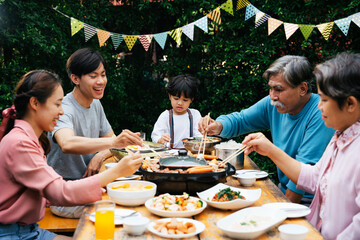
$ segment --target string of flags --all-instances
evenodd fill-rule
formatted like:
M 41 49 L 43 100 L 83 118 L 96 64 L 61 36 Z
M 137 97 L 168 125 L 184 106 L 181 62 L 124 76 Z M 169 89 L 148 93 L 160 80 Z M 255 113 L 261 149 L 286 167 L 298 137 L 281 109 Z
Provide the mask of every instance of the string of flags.
M 54 8 L 54 10 L 71 19 L 71 36 L 73 36 L 82 29 L 84 29 L 85 37 L 86 42 L 96 34 L 97 34 L 100 47 L 105 45 L 106 42 L 110 37 L 116 50 L 123 41 L 124 41 L 130 52 L 138 39 L 146 51 L 148 51 L 153 38 L 163 50 L 168 37 L 169 36 L 174 39 L 177 44 L 181 45 L 181 38 L 183 34 L 193 41 L 195 26 L 202 30 L 203 32 L 208 33 L 208 19 L 212 20 L 215 24 L 221 25 L 221 9 L 234 16 L 233 7 L 233 0 L 227 0 L 226 2 L 217 7 L 209 13 L 197 20 L 181 27 L 160 33 L 136 35 L 132 35 L 116 33 L 97 28 L 72 17 L 68 16 Z M 255 16 L 255 28 L 259 27 L 262 23 L 268 22 L 268 35 L 270 35 L 283 24 L 286 38 L 289 39 L 299 28 L 306 41 L 314 29 L 316 27 L 327 41 L 335 24 L 342 31 L 345 36 L 347 36 L 351 21 L 360 27 L 360 12 L 354 14 L 344 18 L 329 22 L 316 25 L 312 24 L 297 24 L 285 22 L 272 17 L 268 14 L 261 11 L 253 5 L 247 0 L 238 0 L 236 7 L 236 11 L 246 7 L 245 16 L 245 21 L 246 21 Z
M 273 18 L 269 15 L 263 12 L 258 9 L 247 0 L 239 0 L 237 3 L 237 10 L 241 9 L 246 7 L 245 17 L 245 21 L 254 16 L 255 16 L 255 26 L 256 28 L 268 20 L 268 36 L 283 24 L 284 28 L 286 39 L 288 39 L 295 33 L 298 28 L 301 32 L 306 40 L 307 40 L 314 28 L 317 28 L 324 38 L 326 40 L 328 40 L 332 29 L 335 23 L 346 37 L 347 36 L 351 21 L 354 22 L 360 28 L 360 12 L 354 14 L 345 18 L 340 19 L 333 21 L 316 25 L 312 24 L 297 24 L 284 22 L 280 20 Z

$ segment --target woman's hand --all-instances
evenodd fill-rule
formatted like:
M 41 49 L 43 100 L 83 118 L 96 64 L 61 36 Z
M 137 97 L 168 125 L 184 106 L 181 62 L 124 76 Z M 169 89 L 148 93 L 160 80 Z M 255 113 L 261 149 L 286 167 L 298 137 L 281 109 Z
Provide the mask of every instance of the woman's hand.
M 170 135 L 166 133 L 165 135 L 164 133 L 158 141 L 159 144 L 165 144 L 165 143 L 170 141 L 171 140 Z
M 250 146 L 249 147 L 244 153 L 247 155 L 254 151 L 264 156 L 266 156 L 270 157 L 276 146 L 270 141 L 261 133 L 252 133 L 245 137 L 245 138 L 242 143 L 244 145 Z
M 204 135 L 206 131 L 207 133 L 207 134 L 211 136 L 213 135 L 217 135 L 221 132 L 223 127 L 221 123 L 220 122 L 216 122 L 215 120 L 208 116 L 204 116 L 206 117 L 201 118 L 198 124 L 198 131 Z
M 118 174 L 120 175 L 117 177 L 123 177 L 131 175 L 137 171 L 139 169 L 143 159 L 141 154 L 138 152 L 137 152 L 134 154 L 128 155 L 124 157 L 120 160 L 116 166 Z

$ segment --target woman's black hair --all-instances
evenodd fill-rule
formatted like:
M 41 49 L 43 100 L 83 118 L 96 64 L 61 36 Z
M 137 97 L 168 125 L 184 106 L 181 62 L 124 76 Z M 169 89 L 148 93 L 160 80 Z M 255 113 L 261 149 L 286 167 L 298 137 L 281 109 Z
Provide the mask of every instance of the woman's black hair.
M 360 55 L 352 53 L 346 53 L 344 52 L 329 60 L 323 63 L 316 66 L 314 73 L 316 77 L 316 81 L 319 88 L 325 95 L 337 101 L 339 108 L 342 109 L 346 100 L 350 96 L 354 96 L 360 102 Z
M 198 91 L 198 89 L 200 82 L 198 79 L 191 75 L 187 74 L 182 74 L 171 78 L 166 88 L 167 93 L 173 96 L 181 97 L 182 92 L 186 98 L 194 99 Z
M 35 70 L 27 73 L 23 76 L 17 85 L 15 90 L 14 103 L 16 114 L 16 119 L 23 119 L 26 114 L 28 110 L 28 104 L 31 97 L 34 97 L 42 104 L 46 103 L 47 99 L 51 96 L 56 88 L 61 85 L 61 81 L 57 74 L 49 72 L 45 70 Z M 40 136 L 39 140 L 46 154 L 50 151 L 50 143 L 45 133 Z M 5 131 L 4 136 L 11 131 L 14 126 L 14 119 L 10 118 L 7 123 Z
M 71 55 L 67 61 L 66 65 L 66 69 L 69 77 L 73 74 L 79 77 L 79 78 L 82 76 L 92 72 L 98 68 L 101 62 L 106 70 L 106 63 L 103 57 L 100 53 L 100 52 L 93 50 L 89 48 L 83 48 L 76 51 Z

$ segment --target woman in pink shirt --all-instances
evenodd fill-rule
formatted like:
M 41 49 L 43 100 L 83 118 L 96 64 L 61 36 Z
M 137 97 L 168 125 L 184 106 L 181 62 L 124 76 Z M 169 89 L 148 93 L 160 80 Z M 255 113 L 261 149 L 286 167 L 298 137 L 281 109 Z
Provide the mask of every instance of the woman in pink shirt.
M 36 70 L 25 74 L 16 87 L 13 107 L 2 112 L 4 117 L 2 127 L 6 124 L 5 130 L 0 133 L 0 187 L 1 191 L 0 198 L 0 239 L 69 239 L 68 237 L 57 235 L 38 228 L 37 222 L 43 218 L 47 199 L 53 204 L 72 206 L 90 203 L 102 199 L 102 187 L 119 177 L 133 174 L 140 166 L 142 159 L 139 153 L 123 158 L 120 164 L 102 173 L 76 181 L 64 181 L 62 177 L 55 172 L 52 167 L 47 165 L 46 156 L 50 149 L 49 141 L 43 131 L 52 131 L 63 110 L 61 104 L 64 95 L 60 80 L 57 75 L 43 70 Z
M 360 54 L 343 53 L 330 60 L 317 66 L 314 71 L 317 81 L 318 92 L 321 98 L 318 106 L 322 113 L 322 118 L 327 126 L 337 130 L 327 147 L 322 157 L 316 165 L 312 166 L 301 163 L 291 158 L 273 144 L 261 133 L 249 134 L 242 143 L 252 147 L 245 154 L 255 151 L 272 159 L 275 164 L 301 189 L 316 194 L 310 207 L 312 211 L 307 218 L 321 233 L 326 239 L 349 240 L 360 239 L 360 131 Z

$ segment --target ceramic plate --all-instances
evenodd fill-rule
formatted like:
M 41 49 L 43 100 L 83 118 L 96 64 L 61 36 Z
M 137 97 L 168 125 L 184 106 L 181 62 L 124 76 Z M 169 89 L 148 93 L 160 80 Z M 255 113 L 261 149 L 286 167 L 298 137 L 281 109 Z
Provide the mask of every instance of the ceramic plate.
M 115 217 L 114 221 L 115 225 L 119 225 L 123 224 L 124 220 L 126 220 L 126 218 L 122 218 L 122 216 L 126 216 L 136 211 L 132 210 L 126 209 L 115 209 Z M 93 222 L 95 222 L 95 212 L 94 212 L 89 215 L 89 219 Z M 138 213 L 134 215 L 131 216 L 142 216 L 140 215 L 142 214 Z
M 216 225 L 220 229 L 228 236 L 231 238 L 242 239 L 250 239 L 257 238 L 271 229 L 281 224 L 286 218 L 286 213 L 278 209 L 269 208 L 263 207 L 251 207 L 242 209 L 219 220 Z
M 131 175 L 124 177 L 120 177 L 115 180 L 119 181 L 126 180 L 131 180 L 136 179 L 141 177 L 141 175 Z
M 202 201 L 203 202 L 203 206 L 200 208 L 190 211 L 173 211 L 159 210 L 155 208 L 151 207 L 151 205 L 156 198 L 157 200 L 157 197 L 150 199 L 145 202 L 145 207 L 152 213 L 159 216 L 166 217 L 178 217 L 182 218 L 189 217 L 196 215 L 200 213 L 206 208 L 207 204 L 206 202 Z M 200 200 L 199 198 L 193 197 L 189 197 L 196 200 Z
M 180 238 L 186 238 L 194 236 L 200 233 L 205 230 L 205 225 L 202 223 L 198 221 L 192 219 L 184 218 L 177 218 L 177 220 L 183 222 L 183 223 L 190 222 L 194 224 L 196 229 L 196 231 L 192 233 L 186 234 L 164 234 L 159 232 L 155 229 L 152 227 L 154 227 L 156 223 L 154 222 L 152 222 L 149 224 L 147 229 L 154 234 L 164 238 L 171 238 L 175 239 Z M 171 218 L 163 218 L 165 219 L 156 220 L 159 221 L 170 222 L 171 220 Z
M 287 202 L 276 202 L 272 203 L 264 204 L 263 207 L 267 207 L 270 208 L 283 210 L 287 214 L 287 218 L 295 218 L 302 217 L 306 216 L 311 213 L 311 209 L 309 207 L 299 204 Z
M 244 189 L 233 187 L 220 183 L 202 192 L 198 192 L 197 195 L 210 206 L 221 209 L 232 210 L 237 210 L 251 205 L 260 198 L 261 194 L 261 189 L 257 189 L 253 190 L 249 189 Z M 244 196 L 246 200 L 242 199 L 238 199 L 230 201 L 225 202 L 221 202 L 211 201 L 215 194 L 219 192 L 219 191 L 228 187 L 232 190 L 237 192 L 240 191 L 240 195 Z
M 231 176 L 238 178 L 237 177 L 237 175 L 246 174 L 244 173 L 250 172 L 255 173 L 257 179 L 259 179 L 264 178 L 268 176 L 268 173 L 264 171 L 256 170 L 237 170 L 235 174 Z

